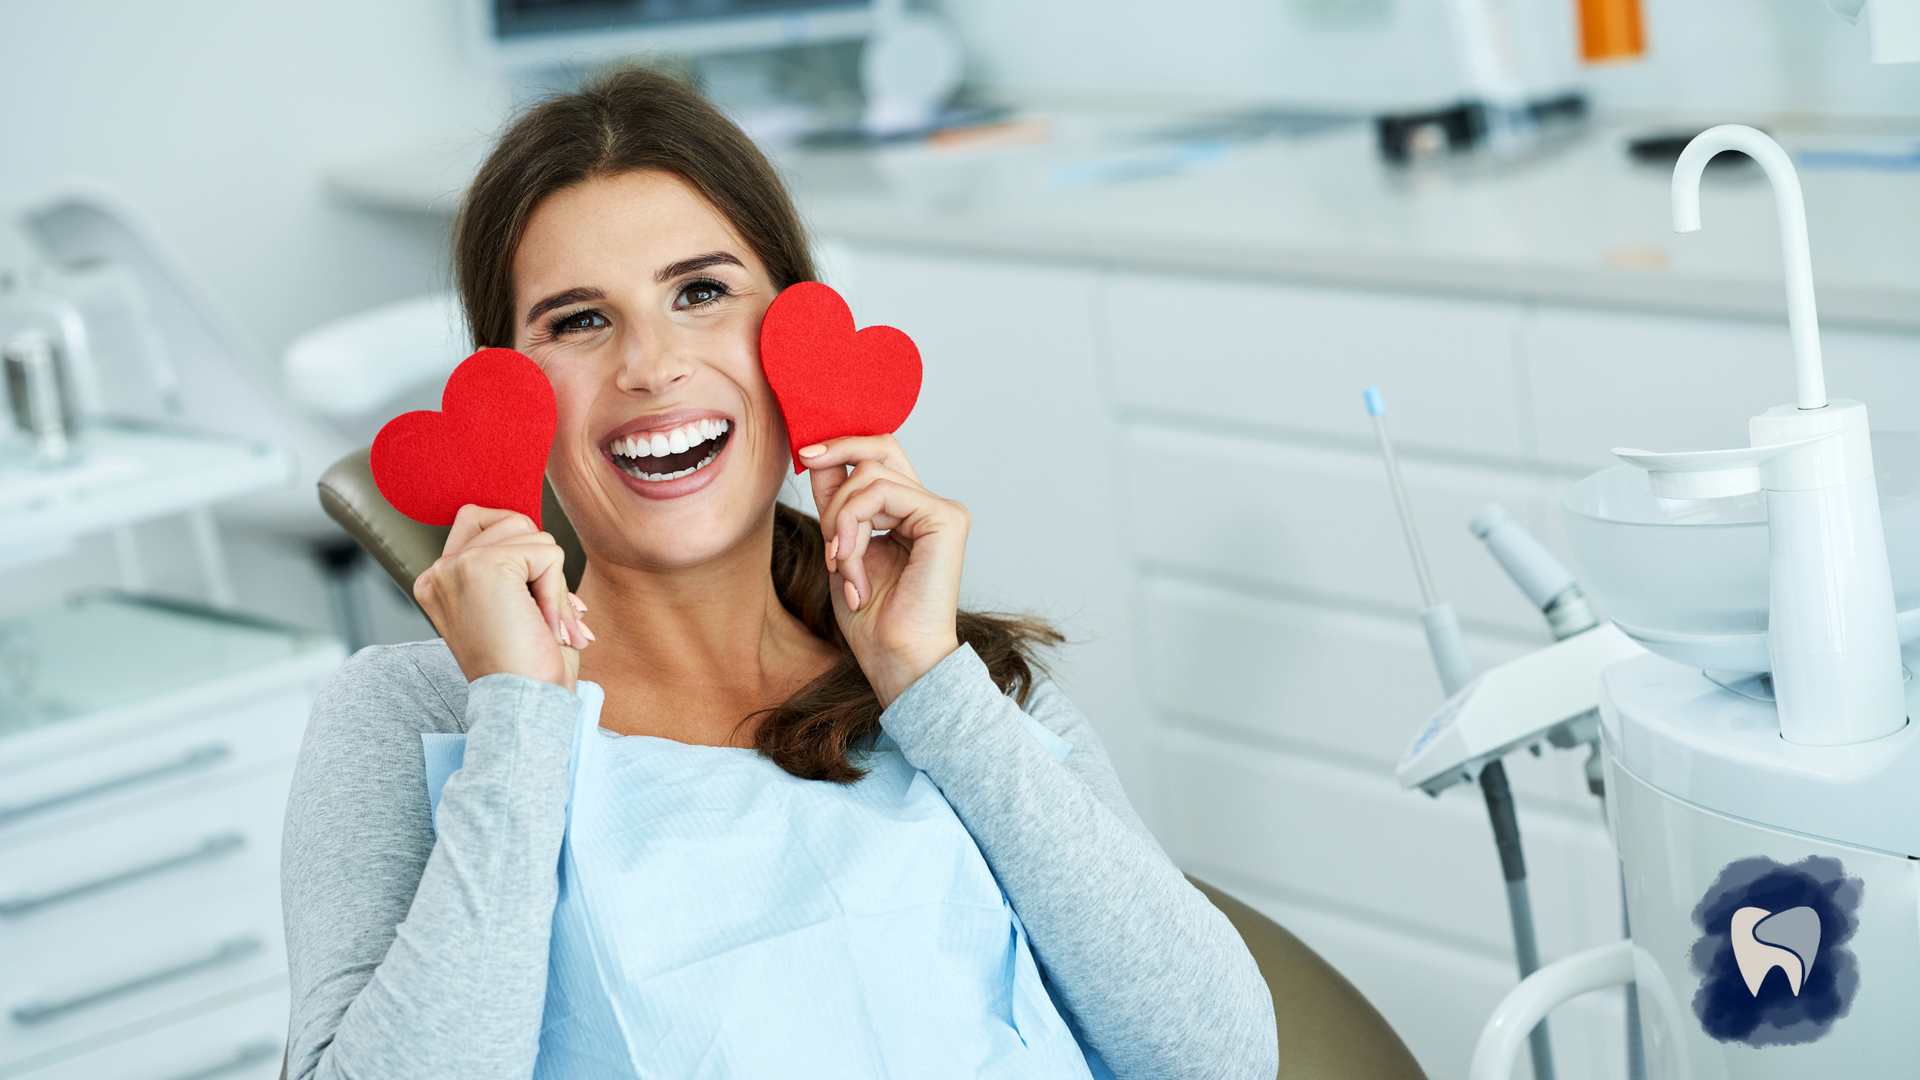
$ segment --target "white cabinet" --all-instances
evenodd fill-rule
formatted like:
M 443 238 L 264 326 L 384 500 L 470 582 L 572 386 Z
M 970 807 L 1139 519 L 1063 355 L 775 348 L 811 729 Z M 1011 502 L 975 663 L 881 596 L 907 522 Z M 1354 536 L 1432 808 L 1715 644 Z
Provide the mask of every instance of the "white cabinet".
M 0 957 L 0 1077 L 134 1077 L 201 1074 L 221 1065 L 232 1075 L 272 1075 L 284 1040 L 286 965 L 279 895 L 280 827 L 295 755 L 313 694 L 343 656 L 330 640 L 224 617 L 101 597 L 0 624 L 0 646 L 13 652 L 15 680 L 0 690 Z M 95 673 L 83 682 L 67 669 L 89 657 Z

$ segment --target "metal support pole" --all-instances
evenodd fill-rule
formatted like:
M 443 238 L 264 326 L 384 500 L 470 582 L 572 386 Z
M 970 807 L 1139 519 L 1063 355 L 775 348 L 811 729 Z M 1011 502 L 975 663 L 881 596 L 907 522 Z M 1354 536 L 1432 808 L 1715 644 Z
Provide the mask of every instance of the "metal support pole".
M 1502 762 L 1495 760 L 1482 770 L 1480 782 L 1490 816 L 1505 879 L 1520 977 L 1524 979 L 1538 970 L 1540 965 L 1516 815 L 1509 785 Z M 1529 1035 L 1535 1080 L 1555 1080 L 1547 1020 L 1542 1019 Z

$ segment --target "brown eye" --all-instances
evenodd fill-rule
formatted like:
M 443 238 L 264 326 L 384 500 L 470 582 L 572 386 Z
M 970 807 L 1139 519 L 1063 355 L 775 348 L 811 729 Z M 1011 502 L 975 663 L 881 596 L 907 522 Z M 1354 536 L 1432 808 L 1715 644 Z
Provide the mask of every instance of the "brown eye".
M 675 310 L 683 310 L 711 303 L 728 295 L 728 291 L 724 285 L 718 282 L 703 279 L 690 284 L 682 290 L 675 304 Z

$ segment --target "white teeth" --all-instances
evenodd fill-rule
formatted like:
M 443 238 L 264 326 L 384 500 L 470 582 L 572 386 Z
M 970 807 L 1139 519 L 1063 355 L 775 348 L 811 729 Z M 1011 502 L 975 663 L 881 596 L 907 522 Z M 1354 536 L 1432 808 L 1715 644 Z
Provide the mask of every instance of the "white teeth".
M 708 441 L 717 439 L 729 430 L 730 424 L 726 420 L 702 419 L 665 432 L 655 432 L 648 435 L 631 435 L 615 441 L 609 449 L 618 456 L 633 459 L 679 454 Z M 671 473 L 634 473 L 642 478 L 651 481 L 662 481 L 683 477 L 710 463 L 718 452 L 716 448 L 691 468 Z

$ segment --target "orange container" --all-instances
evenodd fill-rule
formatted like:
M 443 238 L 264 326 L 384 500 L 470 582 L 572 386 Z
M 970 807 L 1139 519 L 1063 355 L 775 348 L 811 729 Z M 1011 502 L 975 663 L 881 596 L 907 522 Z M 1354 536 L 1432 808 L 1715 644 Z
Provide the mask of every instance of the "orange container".
M 1578 0 L 1583 59 L 1589 64 L 1638 58 L 1645 53 L 1644 21 L 1639 0 Z

